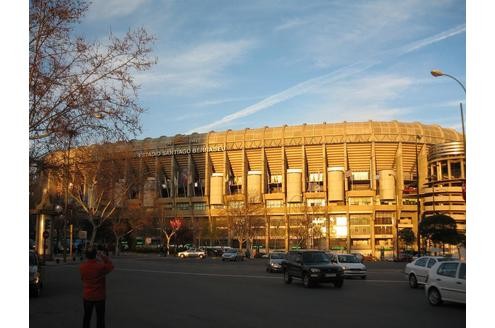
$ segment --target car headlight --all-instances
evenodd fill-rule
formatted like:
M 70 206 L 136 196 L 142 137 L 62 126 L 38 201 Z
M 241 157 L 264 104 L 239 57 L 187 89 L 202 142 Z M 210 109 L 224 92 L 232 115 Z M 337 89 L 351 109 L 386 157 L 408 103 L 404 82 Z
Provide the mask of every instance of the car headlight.
M 271 263 L 271 266 L 275 268 L 279 268 L 282 266 L 280 264 L 276 263 Z
M 320 269 L 316 268 L 310 268 L 310 272 L 315 273 L 321 272 L 320 271 Z
M 348 269 L 346 267 L 346 266 L 345 267 L 344 265 L 340 267 L 344 270 Z

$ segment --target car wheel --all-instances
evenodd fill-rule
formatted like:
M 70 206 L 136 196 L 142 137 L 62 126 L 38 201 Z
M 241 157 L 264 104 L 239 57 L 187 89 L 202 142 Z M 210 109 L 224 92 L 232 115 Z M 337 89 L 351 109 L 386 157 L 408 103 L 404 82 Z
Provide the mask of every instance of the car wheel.
M 286 284 L 290 284 L 292 282 L 292 278 L 286 269 L 284 272 L 284 281 Z
M 340 280 L 339 280 L 335 282 L 334 283 L 335 287 L 340 288 L 343 286 L 344 280 L 342 279 Z
M 417 279 L 415 275 L 414 274 L 410 274 L 409 277 L 409 284 L 410 288 L 417 288 L 418 284 L 417 283 Z
M 222 261 L 225 261 L 225 258 L 222 258 Z
M 309 274 L 304 274 L 303 279 L 303 283 L 304 287 L 309 288 L 310 288 L 312 284 L 310 279 Z
M 267 272 L 271 273 L 271 270 L 268 266 L 266 269 L 266 273 Z
M 364 275 L 360 277 L 363 279 L 363 280 L 368 278 L 366 277 L 368 276 Z
M 438 290 L 434 287 L 433 287 L 428 290 L 428 300 L 431 305 L 436 306 L 441 304 L 442 302 L 441 295 Z

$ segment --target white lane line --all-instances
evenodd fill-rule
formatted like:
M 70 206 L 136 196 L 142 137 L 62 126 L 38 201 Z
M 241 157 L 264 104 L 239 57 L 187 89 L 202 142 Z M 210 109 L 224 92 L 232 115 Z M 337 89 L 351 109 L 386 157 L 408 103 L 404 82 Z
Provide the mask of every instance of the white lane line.
M 241 278 L 267 279 L 276 279 L 281 280 L 281 277 L 266 276 L 254 275 L 228 274 L 206 273 L 189 272 L 173 271 L 151 270 L 135 269 L 131 269 L 117 268 L 116 271 L 140 272 L 149 273 L 172 274 L 176 274 L 196 276 L 222 277 Z M 366 279 L 368 280 L 357 280 L 355 281 L 367 282 L 390 283 L 407 283 L 407 281 L 399 280 L 372 280 Z
M 238 275 L 224 274 L 202 273 L 189 272 L 171 271 L 152 270 L 132 269 L 126 269 L 118 268 L 117 271 L 143 272 L 150 273 L 173 274 L 189 275 L 198 276 L 224 277 L 243 278 L 269 279 L 278 279 L 282 280 L 282 278 L 280 277 L 261 276 L 253 275 Z

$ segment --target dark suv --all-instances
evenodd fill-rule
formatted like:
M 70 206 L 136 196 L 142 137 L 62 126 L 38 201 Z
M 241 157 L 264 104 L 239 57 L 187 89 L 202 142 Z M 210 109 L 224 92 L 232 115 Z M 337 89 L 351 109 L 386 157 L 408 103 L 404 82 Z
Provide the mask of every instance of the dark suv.
M 284 281 L 289 285 L 294 277 L 302 280 L 305 287 L 310 287 L 314 284 L 322 282 L 331 282 L 338 288 L 342 287 L 344 279 L 344 272 L 341 266 L 332 264 L 330 257 L 325 252 L 316 250 L 299 250 L 295 251 L 289 251 L 287 255 L 287 260 L 283 263 Z

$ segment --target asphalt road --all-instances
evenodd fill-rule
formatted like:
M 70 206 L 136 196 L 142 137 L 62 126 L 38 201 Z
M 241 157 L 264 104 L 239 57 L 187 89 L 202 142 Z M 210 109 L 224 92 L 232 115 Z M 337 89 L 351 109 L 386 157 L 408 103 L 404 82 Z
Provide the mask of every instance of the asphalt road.
M 116 268 L 107 278 L 107 293 L 106 316 L 107 327 L 236 327 L 366 327 L 395 328 L 466 327 L 466 306 L 457 304 L 445 304 L 440 307 L 432 307 L 426 302 L 423 288 L 411 290 L 402 274 L 404 263 L 368 263 L 368 280 L 346 279 L 342 288 L 338 289 L 331 284 L 323 284 L 307 290 L 296 278 L 291 285 L 284 284 L 281 274 L 264 272 L 266 260 L 258 259 L 227 263 L 217 259 L 191 259 L 163 258 L 154 255 L 128 256 L 112 259 Z M 82 288 L 77 264 L 53 264 L 46 267 L 45 287 L 40 298 L 29 298 L 30 327 L 78 327 L 82 325 Z

